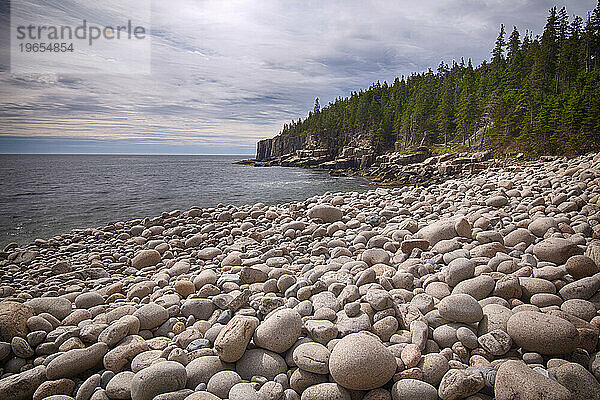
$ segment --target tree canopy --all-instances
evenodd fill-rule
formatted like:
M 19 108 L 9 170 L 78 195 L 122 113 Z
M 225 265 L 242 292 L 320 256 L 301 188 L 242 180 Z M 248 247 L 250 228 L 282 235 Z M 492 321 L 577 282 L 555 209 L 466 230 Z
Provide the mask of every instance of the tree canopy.
M 474 69 L 471 60 L 452 61 L 451 65 L 442 62 L 437 69 L 396 78 L 392 84 L 375 82 L 368 89 L 350 93 L 349 97 L 339 98 L 322 108 L 316 99 L 314 110 L 305 118 L 284 125 L 281 135 L 314 135 L 335 140 L 329 142 L 341 147 L 357 138 L 367 138 L 375 149 L 380 152 L 417 145 L 465 145 L 496 149 L 509 149 L 525 151 L 531 154 L 570 154 L 600 149 L 600 4 L 584 18 L 575 16 L 570 20 L 567 10 L 554 7 L 550 10 L 543 33 L 534 37 L 528 30 L 523 36 L 515 25 L 507 39 L 504 25 L 502 25 L 489 61 L 484 61 Z

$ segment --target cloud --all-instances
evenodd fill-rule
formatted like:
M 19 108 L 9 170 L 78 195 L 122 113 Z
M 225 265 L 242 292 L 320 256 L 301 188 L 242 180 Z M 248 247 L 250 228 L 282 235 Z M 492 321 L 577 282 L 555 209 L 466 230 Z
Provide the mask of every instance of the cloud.
M 323 105 L 378 80 L 393 81 L 394 77 L 437 67 L 440 62 L 472 58 L 476 64 L 488 58 L 500 24 L 540 33 L 552 2 L 544 0 L 485 1 L 481 0 L 397 1 L 370 0 L 328 1 L 173 0 L 168 2 L 152 1 L 152 75 L 74 74 L 43 74 L 15 75 L 8 72 L 6 63 L 0 66 L 0 152 L 23 151 L 40 148 L 39 143 L 68 145 L 68 151 L 86 151 L 157 152 L 162 144 L 166 152 L 207 153 L 216 151 L 253 153 L 256 140 L 275 135 L 284 122 L 305 116 L 317 96 Z M 74 10 L 74 18 L 85 14 L 85 0 L 55 0 L 52 4 Z M 592 0 L 567 5 L 570 14 L 582 15 L 597 4 Z M 118 10 L 102 8 L 95 17 L 107 19 Z M 0 55 L 5 59 L 9 43 L 0 41 Z M 5 9 L 0 20 L 6 21 Z

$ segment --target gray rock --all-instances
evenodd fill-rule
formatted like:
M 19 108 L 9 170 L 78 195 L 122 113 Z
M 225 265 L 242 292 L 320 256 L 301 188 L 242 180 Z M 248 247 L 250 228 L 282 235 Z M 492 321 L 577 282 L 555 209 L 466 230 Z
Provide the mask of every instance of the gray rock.
M 551 368 L 549 371 L 556 379 L 559 383 L 570 391 L 573 396 L 572 400 L 600 400 L 600 384 L 592 374 L 582 366 L 579 364 L 570 362 L 561 365 L 555 368 Z
M 124 399 L 126 400 L 131 398 L 131 384 L 135 374 L 130 371 L 125 371 L 117 374 L 109 381 L 106 387 L 106 393 L 110 399 Z
M 446 297 L 439 302 L 438 306 L 438 310 L 441 317 L 447 320 L 451 321 L 469 323 L 479 322 L 483 317 L 483 311 L 481 306 L 475 298 L 467 294 L 453 294 L 453 295 Z
M 573 242 L 567 239 L 552 237 L 545 239 L 533 247 L 533 253 L 539 260 L 552 262 L 558 265 L 564 264 L 571 256 L 583 254 L 583 251 Z
M 218 334 L 214 346 L 217 353 L 222 360 L 226 362 L 235 362 L 243 356 L 247 346 L 251 339 L 259 323 L 258 318 L 246 316 L 234 316 Z
M 132 314 L 140 320 L 140 330 L 152 329 L 157 327 L 161 325 L 168 320 L 169 314 L 167 310 L 163 307 L 155 303 L 150 303 L 141 307 Z
M 287 370 L 287 365 L 284 360 L 279 354 L 263 349 L 252 349 L 245 352 L 241 359 L 238 360 L 236 364 L 236 370 L 244 380 L 249 380 L 254 376 L 261 376 L 271 380 L 280 373 L 285 373 Z
M 31 369 L 0 379 L 0 393 L 4 399 L 19 400 L 29 400 L 33 398 L 33 395 L 37 388 L 47 379 L 46 374 L 46 366 L 41 365 Z
M 303 392 L 301 396 L 301 400 L 351 400 L 351 396 L 350 392 L 343 387 L 335 383 L 321 383 L 308 388 Z
M 483 335 L 478 338 L 478 342 L 484 350 L 495 356 L 501 356 L 507 353 L 510 349 L 512 345 L 512 341 L 510 336 L 505 331 L 498 329 L 489 332 Z
M 289 349 L 296 341 L 299 338 L 303 324 L 301 315 L 295 310 L 287 308 L 276 311 L 258 326 L 254 332 L 253 340 L 256 345 L 261 347 L 278 353 L 282 353 Z
M 187 388 L 194 389 L 201 383 L 207 384 L 211 376 L 212 376 L 218 372 L 227 369 L 231 369 L 230 364 L 227 364 L 221 360 L 218 356 L 203 356 L 193 360 L 186 366 L 187 382 Z
M 47 366 L 46 374 L 48 379 L 53 380 L 64 378 L 69 378 L 74 377 L 102 363 L 103 358 L 108 351 L 108 346 L 104 343 L 97 343 L 85 349 L 73 349 L 61 354 L 52 360 Z
M 207 386 L 208 391 L 223 399 L 228 398 L 230 389 L 235 385 L 243 380 L 241 378 L 235 371 L 228 371 L 227 370 L 218 372 L 209 379 Z
M 146 250 L 141 250 L 132 258 L 131 263 L 132 267 L 137 269 L 141 269 L 149 266 L 153 266 L 157 264 L 161 261 L 161 257 L 160 253 L 156 250 L 152 249 Z
M 429 383 L 414 379 L 401 379 L 394 384 L 391 391 L 392 397 L 393 400 L 411 400 L 415 399 L 424 400 L 438 400 L 438 394 L 436 388 Z
M 485 383 L 482 372 L 478 370 L 468 370 L 450 369 L 444 376 L 441 381 L 438 390 L 439 397 L 443 400 L 452 400 L 465 398 L 476 393 L 484 387 Z
M 329 371 L 329 362 L 330 352 L 326 347 L 321 344 L 313 342 L 308 343 L 304 343 L 295 348 L 293 352 L 293 359 L 295 364 L 302 370 L 319 374 L 327 374 Z
M 35 298 L 28 301 L 24 304 L 33 307 L 35 314 L 48 313 L 50 314 L 59 320 L 61 320 L 71 313 L 72 309 L 72 303 L 68 299 L 60 297 L 42 297 L 38 298 Z
M 323 204 L 319 204 L 309 209 L 307 214 L 309 218 L 314 219 L 319 219 L 326 223 L 330 223 L 338 221 L 342 219 L 343 213 L 340 209 L 336 207 Z
M 345 337 L 336 344 L 329 359 L 329 370 L 335 382 L 348 389 L 361 390 L 368 390 L 377 388 L 388 382 L 394 374 L 396 369 L 396 363 L 395 358 L 392 354 L 381 342 L 377 337 L 363 333 L 355 333 Z
M 184 366 L 177 362 L 169 361 L 165 361 L 153 365 L 136 373 L 131 382 L 131 396 L 132 400 L 151 400 L 156 396 L 163 393 L 173 392 L 185 388 L 187 379 L 186 370 Z
M 600 279 L 594 275 L 590 277 L 583 278 L 571 283 L 566 285 L 560 289 L 559 293 L 562 298 L 566 300 L 573 299 L 582 299 L 586 300 L 590 298 L 597 293 L 600 288 Z
M 450 286 L 455 286 L 462 281 L 473 277 L 475 269 L 475 264 L 470 260 L 466 258 L 456 258 L 450 262 L 444 271 L 445 277 L 445 282 Z
M 79 295 L 75 298 L 75 306 L 80 309 L 88 309 L 98 305 L 104 304 L 104 298 L 99 293 L 93 292 L 86 292 Z
M 27 322 L 34 314 L 34 307 L 13 301 L 2 301 L 0 304 L 0 340 L 10 342 L 15 336 L 24 337 L 28 334 Z
M 579 335 L 575 326 L 571 323 L 559 317 L 532 311 L 517 312 L 507 320 L 507 331 L 514 343 L 526 350 L 540 353 L 546 355 L 558 355 L 567 354 L 573 352 L 577 346 L 579 341 Z
M 496 400 L 525 400 L 532 399 L 555 400 L 572 400 L 570 391 L 557 382 L 533 370 L 520 361 L 509 360 L 501 364 L 498 370 L 495 381 L 494 390 Z

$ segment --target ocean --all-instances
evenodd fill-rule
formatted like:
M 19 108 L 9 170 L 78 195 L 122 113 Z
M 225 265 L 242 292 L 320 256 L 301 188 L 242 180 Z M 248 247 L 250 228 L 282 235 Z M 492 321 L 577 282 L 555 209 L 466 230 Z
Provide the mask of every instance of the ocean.
M 238 205 L 260 203 L 272 204 L 303 200 L 325 192 L 362 191 L 369 190 L 364 179 L 352 177 L 332 177 L 326 172 L 295 168 L 275 167 L 264 168 L 233 164 L 233 162 L 247 157 L 242 156 L 182 155 L 0 155 L 0 249 L 12 241 L 24 246 L 37 238 L 47 239 L 75 228 L 99 227 L 111 222 L 158 216 L 163 212 L 178 209 L 184 211 L 194 206 L 211 207 L 220 203 Z

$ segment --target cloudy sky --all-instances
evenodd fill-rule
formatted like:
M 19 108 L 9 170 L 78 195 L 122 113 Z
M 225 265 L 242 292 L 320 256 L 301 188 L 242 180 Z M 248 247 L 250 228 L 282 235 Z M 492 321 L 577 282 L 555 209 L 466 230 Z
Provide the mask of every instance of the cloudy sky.
M 553 2 L 544 0 L 366 0 L 311 0 L 297 1 L 275 0 L 158 0 L 151 3 L 151 74 L 76 73 L 42 74 L 12 74 L 9 63 L 9 35 L 4 31 L 0 37 L 0 153 L 133 153 L 254 154 L 256 140 L 274 136 L 285 122 L 305 116 L 317 97 L 325 104 L 380 79 L 391 81 L 394 77 L 437 67 L 440 62 L 472 58 L 475 65 L 488 58 L 501 22 L 510 31 L 515 24 L 523 34 L 526 29 L 541 33 L 549 7 L 566 5 L 570 15 L 583 15 L 597 5 L 595 0 Z M 82 3 L 89 0 L 44 0 L 46 4 Z M 8 27 L 8 9 L 1 8 L 0 26 Z

